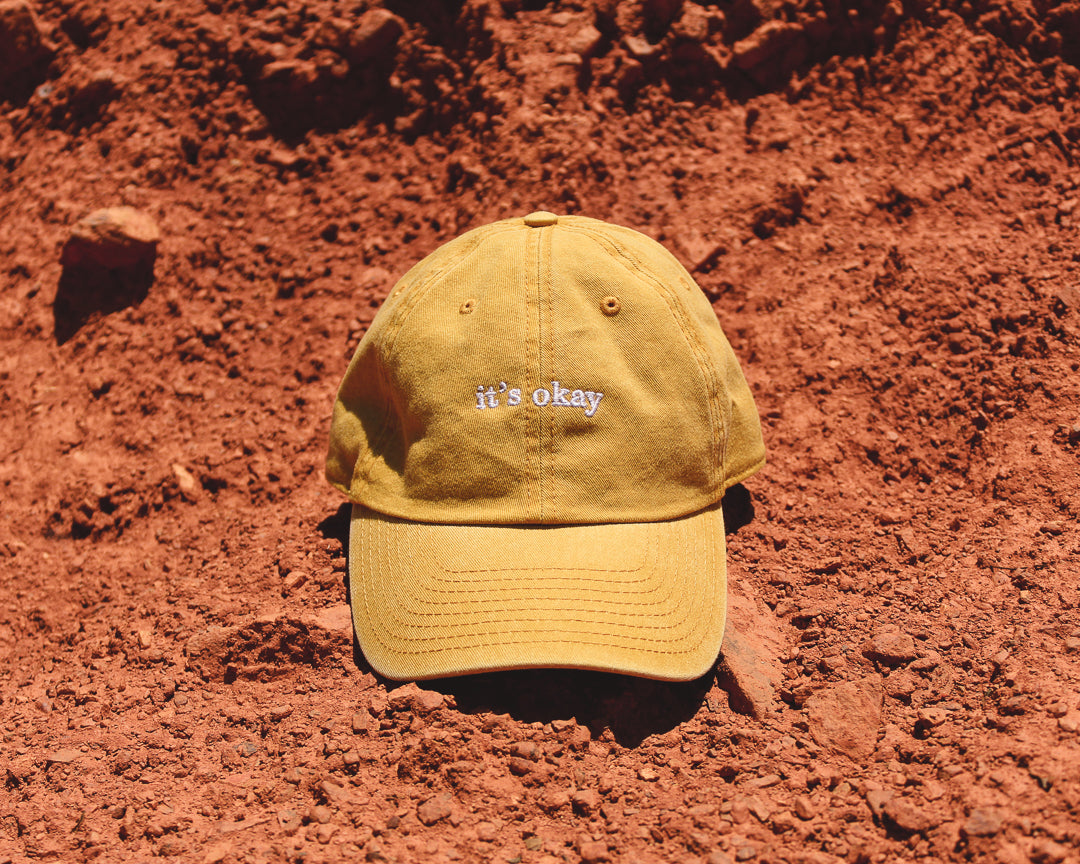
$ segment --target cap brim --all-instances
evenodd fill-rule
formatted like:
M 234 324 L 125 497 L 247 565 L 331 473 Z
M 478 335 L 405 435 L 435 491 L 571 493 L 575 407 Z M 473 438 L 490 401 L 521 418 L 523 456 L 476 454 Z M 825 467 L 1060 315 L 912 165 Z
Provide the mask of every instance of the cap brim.
M 354 503 L 352 514 L 349 563 L 353 620 L 363 653 L 375 672 L 395 680 L 425 679 L 504 670 L 563 668 L 597 670 L 672 681 L 689 681 L 706 673 L 716 661 L 723 635 L 726 609 L 726 545 L 720 503 L 691 515 L 662 522 L 576 525 L 507 525 L 485 526 L 419 523 L 386 516 Z

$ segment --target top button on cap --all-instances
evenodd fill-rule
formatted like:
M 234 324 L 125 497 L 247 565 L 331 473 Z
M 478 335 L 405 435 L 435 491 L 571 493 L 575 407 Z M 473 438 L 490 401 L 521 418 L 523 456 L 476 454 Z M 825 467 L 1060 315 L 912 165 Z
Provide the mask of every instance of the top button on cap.
M 547 211 L 537 211 L 524 217 L 524 223 L 530 227 L 543 227 L 556 224 L 558 220 L 558 216 Z

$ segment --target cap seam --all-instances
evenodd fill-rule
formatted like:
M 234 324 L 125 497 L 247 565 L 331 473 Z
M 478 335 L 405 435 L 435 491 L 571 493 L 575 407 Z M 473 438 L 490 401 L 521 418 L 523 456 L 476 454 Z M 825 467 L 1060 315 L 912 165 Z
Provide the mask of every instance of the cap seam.
M 553 276 L 551 242 L 554 230 L 543 230 L 539 242 L 538 268 L 546 269 L 547 282 L 546 286 L 548 310 L 547 333 L 549 350 L 548 351 L 549 372 L 553 375 L 555 371 L 555 343 L 554 280 Z M 545 521 L 554 519 L 556 514 L 556 482 L 557 474 L 555 463 L 557 428 L 555 412 L 548 412 L 549 444 L 547 452 L 551 455 L 551 468 L 548 479 L 548 492 L 550 511 L 544 517 Z M 549 380 L 546 374 L 539 380 L 544 381 Z M 547 248 L 545 257 L 545 239 Z
M 720 382 L 709 360 L 709 353 L 689 321 L 680 299 L 665 283 L 648 269 L 631 253 L 620 244 L 596 231 L 587 225 L 566 225 L 566 229 L 579 231 L 589 236 L 600 245 L 607 248 L 621 259 L 627 268 L 647 279 L 660 293 L 691 347 L 708 392 L 707 404 L 714 429 L 719 432 L 719 436 L 712 434 L 710 444 L 713 455 L 713 493 L 722 496 L 724 488 L 723 476 L 724 470 L 722 449 L 726 449 L 727 433 L 719 400 Z M 720 442 L 721 437 L 724 442 L 723 448 Z
M 464 262 L 489 238 L 505 231 L 512 230 L 513 225 L 505 223 L 495 223 L 486 230 L 480 229 L 470 245 L 456 254 L 441 267 L 429 275 L 417 286 L 413 286 L 401 308 L 396 311 L 396 316 L 387 323 L 387 332 L 382 340 L 376 343 L 374 355 L 377 359 L 379 372 L 385 385 L 389 385 L 387 370 L 390 366 L 396 341 L 408 317 L 431 288 L 438 280 Z M 363 487 L 371 484 L 369 473 L 379 452 L 383 452 L 392 425 L 390 421 L 395 407 L 393 397 L 389 394 L 385 401 L 385 407 L 381 423 L 361 461 L 355 466 L 351 480 L 349 497 L 360 494 Z M 359 478 L 362 488 L 353 493 L 352 488 Z M 392 391 L 392 387 L 386 386 L 386 391 Z

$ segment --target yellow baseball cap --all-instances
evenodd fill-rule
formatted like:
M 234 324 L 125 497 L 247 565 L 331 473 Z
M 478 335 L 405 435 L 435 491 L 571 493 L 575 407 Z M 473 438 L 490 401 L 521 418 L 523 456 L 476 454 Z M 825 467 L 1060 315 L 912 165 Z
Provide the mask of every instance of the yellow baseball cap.
M 661 245 L 636 231 L 584 217 L 539 212 L 474 229 L 444 245 L 412 268 L 393 288 L 349 363 L 334 404 L 326 477 L 353 502 L 348 568 L 353 619 L 360 646 L 373 669 L 392 680 L 423 679 L 491 671 L 546 667 L 600 670 L 673 681 L 698 678 L 716 662 L 724 629 L 726 601 L 725 533 L 720 502 L 726 490 L 762 467 L 765 457 L 758 416 L 740 367 L 708 301 L 683 267 Z

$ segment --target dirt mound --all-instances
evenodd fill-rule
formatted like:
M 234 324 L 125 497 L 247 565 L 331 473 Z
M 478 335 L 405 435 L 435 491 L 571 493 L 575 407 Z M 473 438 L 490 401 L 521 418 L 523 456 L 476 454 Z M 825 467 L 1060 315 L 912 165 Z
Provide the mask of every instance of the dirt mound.
M 881 861 L 894 859 L 1071 862 L 1080 843 L 1080 536 L 1080 292 L 1078 288 L 1080 11 L 1074 2 L 616 2 L 280 0 L 119 0 L 0 1 L 0 409 L 0 583 L 4 751 L 0 759 L 0 860 L 393 861 Z M 668 245 L 702 284 L 742 362 L 762 416 L 770 462 L 748 485 L 728 538 L 735 627 L 715 674 L 682 686 L 552 670 L 402 686 L 376 679 L 350 644 L 345 581 L 348 512 L 321 478 L 331 401 L 347 359 L 397 276 L 440 243 L 473 226 L 543 208 L 626 223 Z M 85 220 L 105 207 L 155 229 L 102 260 Z M 777 666 L 748 676 L 738 660 L 763 650 Z

